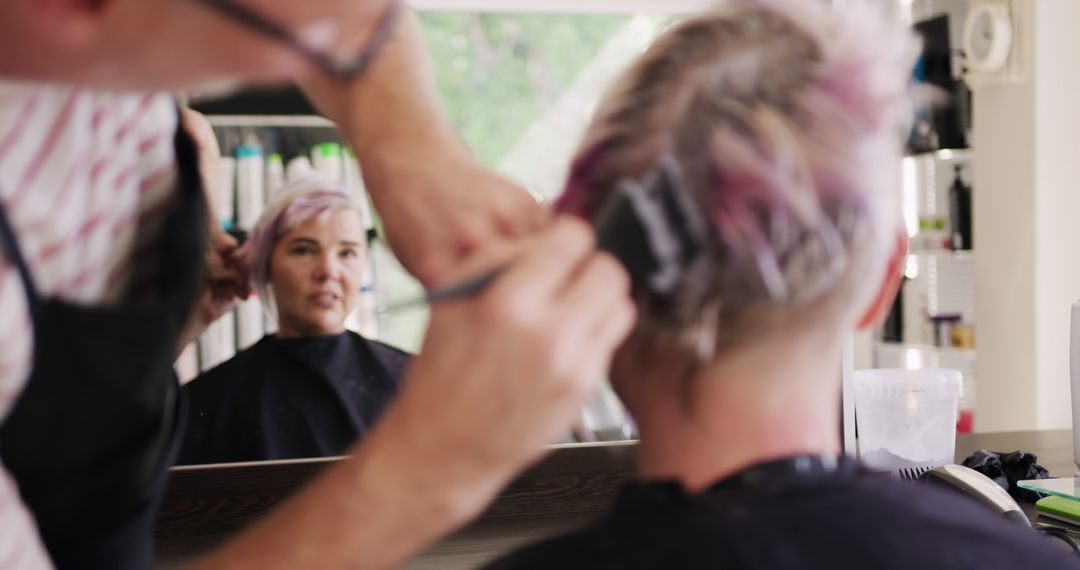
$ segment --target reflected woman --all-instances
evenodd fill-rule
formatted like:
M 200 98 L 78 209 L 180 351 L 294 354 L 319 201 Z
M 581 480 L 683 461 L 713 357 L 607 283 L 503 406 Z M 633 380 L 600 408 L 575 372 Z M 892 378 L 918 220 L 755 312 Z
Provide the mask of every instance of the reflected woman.
M 192 381 L 183 389 L 188 411 L 187 433 L 178 464 L 199 464 L 286 459 L 338 455 L 369 430 L 395 394 L 409 357 L 406 353 L 347 331 L 344 324 L 358 303 L 367 256 L 366 233 L 358 211 L 344 190 L 333 184 L 313 180 L 297 183 L 278 192 L 256 225 L 244 251 L 254 287 L 269 313 L 277 317 L 278 331 Z

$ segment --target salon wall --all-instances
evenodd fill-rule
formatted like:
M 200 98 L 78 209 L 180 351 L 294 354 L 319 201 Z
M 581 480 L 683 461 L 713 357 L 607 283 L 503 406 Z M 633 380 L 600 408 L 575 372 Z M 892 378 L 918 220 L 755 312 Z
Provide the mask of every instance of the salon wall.
M 1036 267 L 1036 374 L 1041 386 L 1036 404 L 1038 428 L 1070 427 L 1068 368 L 1069 307 L 1080 298 L 1080 146 L 1076 143 L 1080 134 L 1080 33 L 1080 3 L 1075 0 L 1037 0 L 1036 21 L 1035 105 L 1036 113 L 1035 195 Z
M 977 339 L 979 384 L 976 423 L 977 432 L 1069 428 L 1070 422 L 1067 343 L 1068 337 L 1068 306 L 1080 297 L 1080 152 L 1074 140 L 1080 130 L 1080 64 L 1074 57 L 1080 50 L 1080 37 L 1074 30 L 1080 23 L 1080 4 L 1074 0 L 1020 0 L 1016 3 L 1022 76 L 1018 81 L 974 87 L 974 146 L 980 156 L 975 168 L 974 227 L 979 256 L 976 268 Z

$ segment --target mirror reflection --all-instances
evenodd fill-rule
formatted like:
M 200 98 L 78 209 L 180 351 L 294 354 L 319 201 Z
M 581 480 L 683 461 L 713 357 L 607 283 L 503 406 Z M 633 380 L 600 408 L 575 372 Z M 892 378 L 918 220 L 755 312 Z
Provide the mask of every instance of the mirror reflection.
M 178 464 L 198 464 L 290 459 L 340 455 L 371 428 L 393 397 L 408 360 L 407 353 L 346 329 L 346 321 L 358 308 L 368 263 L 367 237 L 359 209 L 340 183 L 308 178 L 275 191 L 239 254 L 251 268 L 250 284 L 277 330 L 183 386 L 188 412 L 186 434 Z
M 191 401 L 187 439 L 181 465 L 340 455 L 351 441 L 365 433 L 394 394 L 409 354 L 419 351 L 427 321 L 427 308 L 383 313 L 379 309 L 423 294 L 423 289 L 397 262 L 379 231 L 381 226 L 367 199 L 359 163 L 328 122 L 305 114 L 306 104 L 287 95 L 259 93 L 230 103 L 217 101 L 202 105 L 222 147 L 217 209 L 222 223 L 238 234 L 251 233 L 245 254 L 254 256 L 260 247 L 284 254 L 268 256 L 265 275 L 254 275 L 257 295 L 214 324 L 181 358 L 178 368 Z M 549 201 L 559 196 L 574 152 L 598 101 L 617 75 L 677 16 L 660 14 L 584 15 L 481 14 L 464 12 L 422 12 L 421 16 L 442 102 L 463 139 L 484 163 L 526 186 L 538 200 Z M 332 264 L 292 272 L 294 258 L 288 255 L 291 236 L 314 237 L 335 217 L 348 218 L 349 242 L 365 242 L 345 267 L 357 267 L 334 291 L 354 291 L 335 300 L 339 307 L 325 311 L 304 293 L 327 281 Z M 609 386 L 605 388 L 561 442 L 623 441 L 635 437 L 633 425 Z M 295 183 L 313 178 L 335 181 L 350 205 L 300 221 L 289 215 L 288 199 L 296 199 Z M 295 328 L 289 306 L 318 313 L 321 326 Z M 247 115 L 274 98 L 284 99 L 287 115 Z M 267 245 L 265 227 L 273 225 L 275 215 L 290 221 Z M 292 207 L 307 213 L 311 207 Z M 300 286 L 286 278 L 295 275 Z M 333 244 L 306 244 L 318 248 Z
M 1046 111 L 1036 114 L 1034 68 L 1038 64 L 1065 78 L 1077 74 L 1076 65 L 1063 59 L 1070 46 L 1043 45 L 1030 34 L 1032 9 L 1026 5 L 1016 13 L 1017 34 L 1005 60 L 992 69 L 971 60 L 965 26 L 970 12 L 968 0 L 896 0 L 891 11 L 914 27 L 925 43 L 916 79 L 936 86 L 949 102 L 919 117 L 896 175 L 903 189 L 903 213 L 911 248 L 904 270 L 905 279 L 884 326 L 857 336 L 853 342 L 854 368 L 952 368 L 964 374 L 958 428 L 962 432 L 1069 426 L 1068 399 L 1051 396 L 1067 389 L 1066 309 L 1076 296 L 1067 288 L 1078 279 L 1073 263 L 1033 263 L 1034 250 L 1045 259 L 1071 259 L 1065 240 L 1050 236 L 1076 236 L 1068 220 L 1052 213 L 1075 211 L 1075 198 L 1070 198 L 1067 161 L 1036 160 L 1035 140 L 1048 152 L 1069 148 L 1068 131 Z M 540 200 L 549 202 L 561 195 L 569 163 L 599 100 L 619 73 L 680 15 L 666 14 L 658 1 L 656 14 L 592 15 L 484 14 L 466 11 L 421 13 L 439 94 L 458 132 L 483 162 L 525 185 Z M 397 263 L 380 233 L 380 223 L 367 201 L 360 166 L 329 123 L 288 105 L 283 115 L 235 116 L 257 107 L 215 107 L 208 116 L 223 147 L 219 208 L 223 223 L 249 231 L 282 186 L 315 173 L 338 182 L 355 207 L 366 246 L 355 300 L 343 322 L 355 346 L 380 347 L 404 361 L 420 349 L 427 322 L 426 309 L 383 314 L 379 308 L 417 297 L 424 291 Z M 202 391 L 219 366 L 265 344 L 290 344 L 278 331 L 281 315 L 263 311 L 279 297 L 273 282 L 259 299 L 248 300 L 187 350 L 177 366 L 185 382 L 202 375 L 188 392 Z M 332 412 L 260 426 L 288 441 L 294 428 L 311 440 L 323 424 L 335 423 L 334 436 L 362 435 L 389 399 L 402 369 L 379 364 L 376 402 L 344 402 L 346 393 L 324 393 Z M 565 441 L 604 441 L 634 438 L 635 430 L 610 387 L 600 395 Z M 255 456 L 191 455 L 188 463 L 238 460 Z M 252 383 L 234 392 L 258 401 L 266 388 Z M 311 455 L 332 454 L 342 440 L 306 448 Z M 1067 118 L 1072 112 L 1044 97 L 1040 107 Z M 1036 195 L 1043 227 L 1028 227 L 1036 212 Z M 840 9 L 866 0 L 833 1 Z M 300 362 L 306 374 L 328 374 Z M 285 457 L 265 450 L 260 458 Z

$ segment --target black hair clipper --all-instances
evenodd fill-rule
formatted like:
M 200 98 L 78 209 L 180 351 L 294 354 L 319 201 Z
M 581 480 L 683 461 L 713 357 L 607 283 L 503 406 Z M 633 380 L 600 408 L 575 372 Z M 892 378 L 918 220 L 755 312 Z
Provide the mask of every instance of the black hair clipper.
M 608 252 L 620 260 L 632 277 L 635 289 L 651 291 L 658 294 L 667 294 L 672 292 L 688 269 L 702 254 L 706 246 L 706 232 L 704 219 L 682 185 L 680 168 L 674 159 L 666 158 L 641 181 L 622 180 L 614 193 L 602 207 L 595 220 L 598 249 Z

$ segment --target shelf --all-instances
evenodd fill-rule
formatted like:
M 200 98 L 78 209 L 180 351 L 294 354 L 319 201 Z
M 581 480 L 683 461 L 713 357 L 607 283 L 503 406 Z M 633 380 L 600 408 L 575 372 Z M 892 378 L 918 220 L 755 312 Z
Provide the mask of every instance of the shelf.
M 916 350 L 924 353 L 950 356 L 974 360 L 977 354 L 975 349 L 961 349 L 949 347 L 944 347 L 915 343 L 903 343 L 880 341 L 874 341 L 875 348 L 879 348 L 893 350 Z
M 939 150 L 921 153 L 907 154 L 904 156 L 907 158 L 933 158 L 940 161 L 957 161 L 970 160 L 975 157 L 975 151 L 972 149 L 941 149 Z
M 941 248 L 928 248 L 912 245 L 908 253 L 914 256 L 927 256 L 931 255 L 956 259 L 966 259 L 973 258 L 975 254 L 975 250 L 956 250 Z
M 320 116 L 308 115 L 210 115 L 206 117 L 213 127 L 224 127 L 228 128 L 243 127 L 257 128 L 261 127 L 322 128 L 335 128 L 336 124 Z
M 975 410 L 977 381 L 976 376 L 976 351 L 911 343 L 899 343 L 874 341 L 874 366 L 880 368 L 904 368 L 908 369 L 941 368 L 959 370 L 963 377 L 963 389 L 959 402 L 961 409 Z

